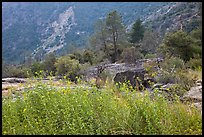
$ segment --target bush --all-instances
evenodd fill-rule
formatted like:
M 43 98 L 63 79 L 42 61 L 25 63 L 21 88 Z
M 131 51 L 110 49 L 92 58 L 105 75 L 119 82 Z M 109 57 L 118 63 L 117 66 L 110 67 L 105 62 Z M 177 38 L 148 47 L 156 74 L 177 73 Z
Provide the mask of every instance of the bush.
M 176 76 L 174 74 L 167 72 L 164 71 L 162 72 L 158 75 L 155 76 L 155 78 L 157 82 L 166 84 L 169 83 L 175 83 L 175 80 Z
M 37 77 L 35 76 L 40 76 L 37 74 L 41 72 L 42 70 L 43 72 L 43 64 L 39 62 L 34 62 L 31 66 L 31 71 L 33 75 L 33 76 Z
M 143 58 L 143 54 L 140 52 L 134 47 L 129 47 L 131 48 L 125 48 L 123 51 L 121 56 L 124 62 L 131 63 L 135 63 L 136 61 L 137 60 Z
M 146 69 L 149 75 L 153 77 L 157 82 L 166 84 L 168 83 L 177 84 L 182 88 L 180 89 L 177 88 L 179 93 L 177 93 L 177 95 L 181 95 L 185 92 L 189 90 L 195 84 L 195 80 L 199 78 L 200 77 L 199 74 L 195 73 L 191 73 L 186 67 L 183 60 L 177 57 L 171 57 L 170 59 L 166 58 L 163 62 L 159 63 L 160 67 L 160 69 L 159 70 L 155 70 L 155 66 L 159 65 L 158 64 L 154 62 L 153 62 L 149 64 L 144 64 L 144 66 Z
M 180 97 L 184 95 L 187 91 L 183 86 L 183 85 L 179 83 L 179 84 L 172 85 L 169 89 L 169 92 L 173 95 L 175 95 L 180 96 Z M 175 100 L 175 96 L 174 97 Z
M 161 68 L 169 72 L 173 72 L 174 70 L 181 69 L 185 68 L 184 63 L 184 62 L 181 58 L 177 57 L 172 57 L 168 59 L 166 59 L 162 62 L 160 66 L 161 66 Z
M 200 53 L 201 49 L 200 51 L 201 48 L 198 48 L 197 42 L 195 42 L 195 39 L 190 35 L 183 31 L 180 30 L 175 32 L 167 34 L 164 39 L 164 42 L 163 46 L 166 47 L 167 50 L 163 50 L 164 52 L 168 52 L 171 55 L 179 57 L 185 61 L 186 62 L 190 60 L 194 55 L 195 54 Z M 196 41 L 198 40 L 197 38 Z
M 46 56 L 44 61 L 43 62 L 43 69 L 47 74 L 46 73 L 47 76 L 51 74 L 51 73 L 54 74 L 55 74 L 56 70 L 56 67 L 54 65 L 56 61 L 55 55 L 51 53 Z
M 20 66 L 8 65 L 9 66 L 5 66 L 7 67 L 3 69 L 2 73 L 2 77 L 13 77 L 22 78 L 26 78 L 30 77 L 31 71 L 32 70 L 24 66 Z
M 191 77 L 194 75 L 189 75 L 189 74 L 188 70 L 182 70 L 178 71 L 175 75 L 176 75 L 176 83 L 180 84 L 182 88 L 183 87 L 185 90 L 189 91 L 187 90 L 190 90 L 191 87 L 194 86 L 195 82 L 193 78 Z
M 196 59 L 195 57 L 194 59 L 190 59 L 186 64 L 187 67 L 193 69 L 194 70 L 199 68 L 200 66 L 202 69 L 202 58 Z
M 56 75 L 60 76 L 64 76 L 68 78 L 73 81 L 76 81 L 76 76 L 78 76 L 79 75 L 80 67 L 79 61 L 74 59 L 70 59 L 70 57 L 68 56 L 62 56 L 64 57 L 60 57 L 55 64 L 56 68 Z
M 85 50 L 83 53 L 83 59 L 85 63 L 88 62 L 92 65 L 93 63 L 94 53 L 93 52 L 89 50 Z

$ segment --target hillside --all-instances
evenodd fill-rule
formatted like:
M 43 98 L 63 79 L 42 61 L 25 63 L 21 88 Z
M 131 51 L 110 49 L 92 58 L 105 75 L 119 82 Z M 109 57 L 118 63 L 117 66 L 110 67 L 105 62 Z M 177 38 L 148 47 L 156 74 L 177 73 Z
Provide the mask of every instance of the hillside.
M 37 56 L 41 58 L 47 53 L 54 52 L 58 55 L 70 52 L 71 45 L 73 45 L 77 48 L 82 48 L 87 47 L 87 40 L 94 30 L 94 25 L 97 20 L 106 16 L 109 11 L 116 10 L 120 13 L 127 28 L 128 31 L 137 18 L 141 19 L 145 25 L 157 31 L 162 35 L 169 29 L 177 29 L 180 25 L 180 17 L 185 22 L 184 25 L 192 23 L 191 19 L 196 20 L 200 17 L 199 13 L 199 4 L 191 3 L 159 2 L 160 3 L 146 2 L 126 2 L 116 3 L 112 2 L 108 3 L 102 2 L 91 2 L 81 3 L 77 2 L 57 3 L 47 3 L 43 2 L 39 3 L 31 2 L 4 2 L 2 5 L 2 40 L 3 60 L 10 63 L 22 63 L 27 56 Z M 194 21 L 194 24 L 199 23 Z
M 69 2 L 65 3 L 27 3 L 21 2 L 9 3 L 5 2 L 1 5 L 3 10 L 2 27 L 3 40 L 2 75 L 2 134 L 9 135 L 86 135 L 181 135 L 202 135 L 202 129 L 202 18 L 202 3 L 187 2 L 183 3 L 175 2 L 156 3 L 150 2 L 129 3 L 125 2 L 117 3 L 92 2 L 82 3 Z

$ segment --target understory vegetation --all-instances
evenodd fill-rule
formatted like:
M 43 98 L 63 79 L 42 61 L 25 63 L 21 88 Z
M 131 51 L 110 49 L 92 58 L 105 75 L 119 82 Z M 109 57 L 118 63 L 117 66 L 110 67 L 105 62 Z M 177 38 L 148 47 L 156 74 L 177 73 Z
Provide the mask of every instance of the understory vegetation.
M 29 135 L 35 135 L 37 134 L 46 135 L 50 134 L 55 135 L 82 134 L 86 135 L 97 134 L 101 135 L 114 134 L 131 134 L 138 135 L 169 134 L 173 135 L 178 134 L 202 134 L 202 115 L 195 107 L 188 104 L 183 104 L 178 99 L 170 102 L 156 92 L 149 94 L 151 93 L 145 91 L 142 93 L 134 89 L 129 87 L 125 84 L 119 88 L 110 84 L 106 84 L 106 87 L 99 89 L 95 86 L 85 88 L 82 86 L 72 89 L 69 81 L 66 81 L 66 88 L 56 89 L 45 84 L 38 83 L 32 90 L 28 90 L 17 96 L 15 100 L 11 97 L 3 98 L 2 115 L 2 134 Z

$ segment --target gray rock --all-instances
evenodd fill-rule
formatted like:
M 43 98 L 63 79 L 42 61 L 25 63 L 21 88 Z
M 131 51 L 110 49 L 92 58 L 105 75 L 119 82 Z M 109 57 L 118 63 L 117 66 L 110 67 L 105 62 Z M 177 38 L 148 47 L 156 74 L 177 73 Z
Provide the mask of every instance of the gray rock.
M 197 87 L 192 87 L 185 95 L 184 93 L 183 99 L 188 100 L 190 100 L 194 102 L 201 102 L 202 100 L 202 86 L 195 86 Z
M 202 102 L 196 102 L 198 103 L 193 103 L 193 105 L 197 108 L 202 111 Z
M 165 89 L 169 88 L 174 85 L 176 84 L 172 84 L 168 83 L 164 85 L 162 85 L 163 90 L 164 89 Z
M 120 75 L 120 74 L 117 73 L 122 73 L 130 75 L 128 74 L 131 73 L 140 73 L 140 72 L 144 73 L 145 70 L 144 69 L 140 64 L 134 64 L 118 63 L 113 63 L 111 64 L 103 64 L 104 68 L 105 68 L 104 71 L 110 76 L 111 76 L 113 81 L 117 74 Z M 88 80 L 92 78 L 96 78 L 97 76 L 97 70 L 98 66 L 101 66 L 99 65 L 97 66 L 91 67 L 85 71 L 84 75 L 86 78 Z M 128 76 L 127 76 L 128 78 L 130 77 Z M 129 80 L 131 79 L 126 79 Z
M 137 82 L 139 83 L 137 84 L 142 84 L 141 82 L 145 81 L 144 80 L 144 72 L 136 71 L 124 71 L 126 72 L 121 72 L 117 73 L 115 77 L 114 78 L 114 82 L 116 83 L 120 83 L 118 82 L 123 83 L 124 83 L 128 81 L 129 81 L 132 86 L 135 87 Z M 140 80 L 137 80 L 137 76 L 139 79 Z
M 202 86 L 202 80 L 197 80 L 196 83 L 197 86 Z
M 107 75 L 112 78 L 109 78 L 116 83 L 116 82 L 120 82 L 123 83 L 127 81 L 130 81 L 130 84 L 133 86 L 137 85 L 136 84 L 136 79 L 137 77 L 140 79 L 139 84 L 141 84 L 145 87 L 150 88 L 149 82 L 147 81 L 155 82 L 155 79 L 149 77 L 145 77 L 146 70 L 144 69 L 143 64 L 143 63 L 148 62 L 155 62 L 162 61 L 162 59 L 160 58 L 155 58 L 151 59 L 141 59 L 136 61 L 135 64 L 121 63 L 108 63 L 108 64 L 103 63 L 97 66 L 91 67 L 85 71 L 84 75 L 86 80 L 88 81 L 93 78 L 97 78 L 97 69 L 99 66 L 103 66 L 105 68 L 104 71 L 109 74 Z
M 4 78 L 3 77 L 2 82 L 11 83 L 25 83 L 27 81 L 23 78 Z
M 152 88 L 152 89 L 159 88 L 160 88 L 164 85 L 161 83 L 157 83 L 153 85 Z

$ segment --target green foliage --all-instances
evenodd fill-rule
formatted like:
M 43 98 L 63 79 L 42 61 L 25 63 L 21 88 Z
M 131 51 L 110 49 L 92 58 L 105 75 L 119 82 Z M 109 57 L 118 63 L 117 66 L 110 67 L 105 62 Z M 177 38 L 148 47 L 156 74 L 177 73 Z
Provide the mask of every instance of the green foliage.
M 91 67 L 90 63 L 83 63 L 85 64 L 80 64 L 80 73 L 83 74 L 84 74 L 85 71 L 90 67 Z
M 183 70 L 179 69 L 175 72 L 169 72 L 164 70 L 160 72 L 161 73 L 157 76 L 155 76 L 156 81 L 160 83 L 164 83 L 166 84 L 168 83 L 177 84 L 177 86 L 175 90 L 172 91 L 176 91 L 175 93 L 180 96 L 184 94 L 185 92 L 189 91 L 191 87 L 195 85 L 194 80 L 194 78 L 193 80 L 191 75 L 190 77 L 187 71 L 188 70 Z
M 46 56 L 44 61 L 43 62 L 43 67 L 44 71 L 46 71 L 49 75 L 52 71 L 52 74 L 55 74 L 56 71 L 56 67 L 54 65 L 56 61 L 55 55 L 52 53 L 51 53 Z
M 193 75 L 189 74 L 188 70 L 184 69 L 180 69 L 174 74 L 175 76 L 175 82 L 181 86 L 179 87 L 181 87 L 187 91 L 189 91 L 191 87 L 193 87 L 195 84 L 195 80 L 194 82 L 195 78 L 194 80 Z
M 198 29 L 199 30 L 195 30 L 190 34 L 185 33 L 187 32 L 179 31 L 181 30 L 171 33 L 167 34 L 164 39 L 164 45 L 162 45 L 160 51 L 161 51 L 165 54 L 170 54 L 168 55 L 173 56 L 171 55 L 179 57 L 182 59 L 186 62 L 190 60 L 193 56 L 194 57 L 198 55 L 201 56 L 202 52 L 201 42 L 202 32 L 202 31 Z
M 73 59 L 78 60 L 81 64 L 83 61 L 83 51 L 78 49 L 76 50 L 71 54 L 74 54 L 70 56 L 69 54 L 69 56 Z
M 34 76 L 38 76 L 38 73 L 40 73 L 40 71 L 43 71 L 43 64 L 39 62 L 34 62 L 31 66 L 31 71 Z
M 56 68 L 56 75 L 61 76 L 66 76 L 66 77 L 71 79 L 72 80 L 76 79 L 75 78 L 78 74 L 80 70 L 80 66 L 79 61 L 74 59 L 70 59 L 70 57 L 68 56 L 63 56 L 61 57 L 57 60 L 55 64 Z
M 129 88 L 125 85 L 118 89 L 120 92 L 116 91 L 114 87 L 109 87 L 98 90 L 96 87 L 84 88 L 79 85 L 74 90 L 70 86 L 68 81 L 67 88 L 51 88 L 46 85 L 39 84 L 31 90 L 23 93 L 22 96 L 17 97 L 15 101 L 10 98 L 3 98 L 2 103 L 2 135 L 40 135 L 71 135 L 73 134 L 88 135 L 96 134 L 101 135 L 115 134 L 130 135 L 151 135 L 156 134 L 163 135 L 170 134 L 168 135 L 185 134 L 202 134 L 202 116 L 200 112 L 194 108 L 177 101 L 169 103 L 163 96 L 157 96 L 156 92 L 154 93 L 155 97 L 151 97 L 149 93 L 145 92 L 141 94 Z
M 194 70 L 199 68 L 200 66 L 202 69 L 202 58 L 196 59 L 198 58 L 193 58 L 195 59 L 190 59 L 186 64 L 186 66 Z
M 202 29 L 200 26 L 200 28 L 193 30 L 190 34 L 191 37 L 193 42 L 191 45 L 191 50 L 193 53 L 193 57 L 196 58 L 203 58 L 201 57 L 202 55 Z
M 161 69 L 167 70 L 169 72 L 173 72 L 177 70 L 178 69 L 184 69 L 185 65 L 184 67 L 184 62 L 181 58 L 177 57 L 172 57 L 168 59 L 167 59 L 162 62 L 160 66 L 163 68 Z
M 89 62 L 92 66 L 93 62 L 94 54 L 93 52 L 89 50 L 85 50 L 83 54 L 83 58 L 84 62 Z
M 91 57 L 93 58 L 93 63 L 96 64 L 97 64 L 106 60 L 107 60 L 107 57 L 109 59 L 105 53 L 101 50 L 94 53 L 95 56 Z
M 125 41 L 126 37 L 125 28 L 123 24 L 122 23 L 122 18 L 118 13 L 117 11 L 112 11 L 114 12 L 111 12 L 107 15 L 106 20 L 106 24 L 108 32 L 110 36 L 109 37 L 114 50 L 114 54 L 112 58 L 112 62 L 116 62 L 118 59 L 119 58 L 118 47 L 120 43 Z
M 175 96 L 179 96 L 180 97 L 184 95 L 184 93 L 188 92 L 187 91 L 184 86 L 180 83 L 178 84 L 177 84 L 170 86 L 170 88 L 168 90 L 172 96 L 173 94 L 174 96 L 173 100 L 175 97 Z
M 157 82 L 164 83 L 175 83 L 176 81 L 176 76 L 177 71 L 184 69 L 185 69 L 184 61 L 181 59 L 177 57 L 172 57 L 167 59 L 167 58 L 160 63 L 159 64 L 155 62 L 147 63 L 144 64 L 144 66 L 146 69 L 149 75 L 155 77 Z M 159 71 L 154 69 L 156 68 L 154 67 L 160 67 Z
M 30 77 L 31 71 L 31 69 L 23 65 L 10 65 L 3 63 L 2 66 L 2 75 L 3 79 L 5 77 L 15 77 L 22 78 L 26 78 Z
M 82 50 L 80 52 L 79 48 L 78 50 L 76 50 L 71 54 L 66 55 L 70 57 L 70 59 L 74 59 L 79 61 L 80 64 L 88 63 L 92 65 L 94 61 L 95 57 L 94 52 L 93 51 L 88 49 Z
M 139 59 L 143 58 L 143 54 L 142 53 L 141 54 L 139 50 L 134 47 L 129 47 L 131 48 L 125 48 L 122 53 L 121 58 L 122 58 L 124 62 L 129 63 L 134 63 Z
M 131 38 L 130 42 L 135 43 L 141 42 L 139 41 L 142 40 L 144 36 L 145 29 L 143 25 L 142 26 L 142 21 L 139 19 L 137 19 L 135 23 L 133 25 L 131 34 Z
M 176 76 L 174 76 L 176 75 L 166 71 L 162 71 L 160 75 L 155 77 L 156 81 L 160 83 L 166 83 L 164 84 L 171 83 L 175 83 Z
M 121 50 L 122 50 L 121 46 L 123 46 L 126 42 L 127 44 L 125 28 L 122 22 L 122 18 L 118 13 L 117 11 L 113 11 L 109 13 L 108 13 L 105 19 L 103 20 L 98 20 L 95 25 L 95 30 L 94 34 L 90 37 L 89 42 L 93 50 L 93 51 L 98 52 L 96 53 L 101 52 L 101 51 L 105 53 L 101 53 L 102 56 L 100 56 L 108 59 L 112 61 L 110 62 L 115 62 L 120 58 Z M 99 63 L 101 60 L 102 59 L 99 59 Z
M 161 39 L 159 35 L 157 33 L 150 30 L 145 30 L 143 40 L 142 38 L 141 45 L 141 51 L 144 55 L 148 54 L 152 54 L 156 52 L 157 47 L 158 48 L 161 41 Z
M 183 60 L 188 61 L 192 56 L 192 54 L 190 47 L 191 42 L 192 44 L 192 40 L 188 34 L 182 31 L 177 31 L 174 33 L 172 33 L 166 36 L 164 42 L 166 45 L 167 46 L 171 48 L 170 50 L 171 54 L 175 55 L 176 56 L 181 57 Z
M 106 22 L 103 20 L 98 20 L 95 25 L 95 30 L 94 34 L 90 37 L 89 41 L 92 47 L 94 47 L 94 50 L 103 50 L 107 55 L 108 53 L 107 47 L 108 41 L 107 42 L 108 35 L 108 30 L 107 32 Z
M 148 53 L 150 54 L 146 54 L 144 58 L 146 59 L 155 58 L 158 56 L 155 54 Z
M 195 80 L 198 79 L 199 75 L 200 74 L 193 74 L 187 69 L 186 65 L 183 60 L 177 57 L 169 57 L 171 58 L 167 58 L 158 64 L 155 62 L 154 62 L 147 64 L 147 62 L 144 66 L 146 69 L 148 74 L 154 78 L 155 78 L 156 81 L 160 83 L 165 83 L 165 84 L 169 83 L 176 84 L 180 86 L 180 88 L 177 93 L 175 94 L 180 95 L 182 94 L 191 89 L 190 88 L 195 85 Z M 155 70 L 155 66 L 156 67 L 160 66 L 159 70 Z

